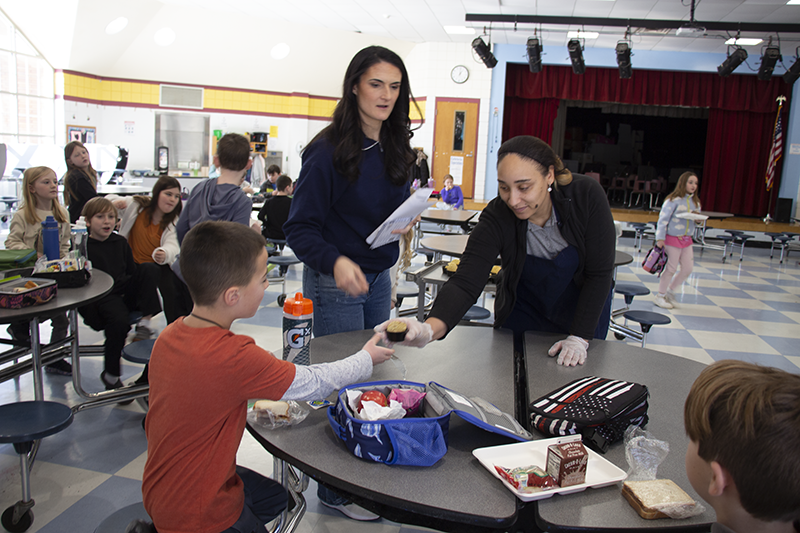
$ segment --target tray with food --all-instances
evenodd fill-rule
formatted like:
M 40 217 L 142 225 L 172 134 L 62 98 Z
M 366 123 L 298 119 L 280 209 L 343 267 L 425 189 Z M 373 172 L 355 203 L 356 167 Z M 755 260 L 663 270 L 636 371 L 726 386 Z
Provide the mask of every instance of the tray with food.
M 445 275 L 451 276 L 455 274 L 460 264 L 460 259 L 454 259 L 449 262 L 443 265 L 442 269 Z M 501 265 L 494 265 L 491 270 L 489 274 L 489 282 L 496 283 L 499 274 L 501 270 Z
M 674 215 L 677 219 L 678 218 L 696 221 L 706 221 L 709 217 L 705 215 L 699 213 L 689 212 L 681 212 Z
M 55 281 L 51 280 L 23 277 L 18 278 L 7 278 L 7 280 L 0 281 L 0 307 L 5 308 L 16 309 L 44 303 L 46 303 L 56 295 L 57 287 Z
M 480 448 L 473 450 L 473 454 L 487 470 L 499 480 L 521 500 L 526 502 L 549 498 L 556 494 L 570 494 L 583 491 L 587 488 L 598 488 L 608 486 L 625 479 L 628 474 L 595 452 L 582 446 L 580 434 L 491 447 Z

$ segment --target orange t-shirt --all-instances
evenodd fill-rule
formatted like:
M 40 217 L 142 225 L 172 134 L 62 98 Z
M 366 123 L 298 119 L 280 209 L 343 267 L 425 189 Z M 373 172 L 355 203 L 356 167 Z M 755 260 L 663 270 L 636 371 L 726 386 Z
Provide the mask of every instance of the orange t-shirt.
M 236 453 L 245 429 L 247 401 L 251 399 L 280 399 L 295 379 L 294 364 L 276 358 L 269 352 L 257 346 L 252 338 L 215 327 L 190 328 L 179 318 L 160 334 L 154 346 L 149 367 L 150 405 L 146 420 L 148 451 L 142 486 L 145 507 L 159 533 L 217 533 L 230 527 L 238 518 L 244 506 L 243 484 L 235 472 Z
M 153 251 L 157 248 L 161 246 L 161 239 L 163 230 L 159 224 L 151 224 L 149 215 L 147 210 L 143 210 L 137 217 L 128 235 L 128 241 L 133 253 L 134 262 L 138 264 L 155 262 L 152 257 Z

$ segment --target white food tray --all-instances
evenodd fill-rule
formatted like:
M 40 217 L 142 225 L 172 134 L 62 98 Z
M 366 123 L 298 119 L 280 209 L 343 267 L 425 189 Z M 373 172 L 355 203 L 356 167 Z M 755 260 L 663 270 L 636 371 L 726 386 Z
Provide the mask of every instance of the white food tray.
M 546 470 L 547 449 L 550 445 L 582 440 L 580 435 L 574 435 L 512 444 L 474 449 L 473 454 L 490 473 L 502 481 L 505 486 L 521 500 L 527 502 L 549 498 L 556 494 L 570 494 L 583 491 L 588 487 L 597 488 L 608 486 L 625 479 L 628 475 L 619 468 L 587 447 L 588 457 L 586 480 L 583 484 L 531 493 L 522 492 L 514 487 L 499 475 L 495 469 L 495 465 L 507 468 L 513 468 L 534 465 Z
M 704 221 L 710 218 L 706 215 L 703 215 L 698 213 L 688 212 L 682 212 L 674 215 L 677 218 L 685 219 L 689 220 L 698 221 Z

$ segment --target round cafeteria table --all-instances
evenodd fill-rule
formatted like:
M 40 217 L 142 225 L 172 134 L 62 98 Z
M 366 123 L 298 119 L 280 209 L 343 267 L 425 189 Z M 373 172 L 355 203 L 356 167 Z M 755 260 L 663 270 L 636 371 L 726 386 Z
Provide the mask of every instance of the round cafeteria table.
M 446 255 L 456 257 L 460 257 L 463 253 L 470 235 L 439 235 L 422 238 L 420 244 L 425 248 L 433 251 L 438 256 L 433 260 L 438 261 L 442 255 Z
M 619 486 L 588 490 L 569 496 L 556 496 L 537 502 L 536 523 L 542 529 L 548 531 L 602 530 L 625 531 L 680 527 L 682 531 L 706 531 L 715 519 L 713 508 L 703 502 L 690 485 L 685 471 L 684 458 L 688 443 L 683 424 L 683 406 L 690 387 L 703 368 L 702 364 L 673 355 L 613 341 L 591 340 L 586 362 L 583 366 L 568 368 L 556 364 L 556 360 L 546 355 L 549 347 L 564 336 L 528 332 L 525 336 L 525 370 L 527 377 L 529 403 L 571 381 L 584 376 L 594 376 L 631 381 L 646 385 L 650 392 L 647 429 L 655 438 L 669 442 L 670 448 L 668 456 L 658 468 L 657 477 L 671 479 L 697 501 L 703 503 L 705 511 L 700 515 L 680 521 L 666 520 L 643 520 L 621 495 Z M 622 469 L 628 471 L 623 442 L 613 443 L 604 457 Z
M 352 455 L 332 432 L 325 409 L 314 410 L 299 426 L 270 431 L 248 423 L 248 430 L 274 456 L 293 465 L 326 485 L 353 496 L 355 500 L 387 518 L 399 522 L 456 531 L 473 530 L 482 528 L 507 530 L 517 520 L 518 500 L 471 455 L 474 448 L 512 443 L 512 439 L 485 431 L 463 421 L 456 414 L 450 417 L 449 448 L 445 457 L 430 468 L 391 466 L 363 461 Z M 407 369 L 406 380 L 425 383 L 433 381 L 469 396 L 477 396 L 488 400 L 507 413 L 513 413 L 514 399 L 513 338 L 509 331 L 459 327 L 445 339 L 431 344 L 424 349 L 396 346 L 396 355 Z M 358 351 L 374 332 L 367 330 L 315 338 L 311 344 L 312 363 L 337 360 Z M 404 374 L 393 359 L 376 367 L 371 380 L 401 380 Z M 335 393 L 328 398 L 335 401 Z
M 151 193 L 151 188 L 145 187 L 141 185 L 99 185 L 97 189 L 98 195 L 105 196 L 105 195 L 114 194 L 121 196 L 132 195 L 146 195 Z
M 447 225 L 452 225 L 465 226 L 477 213 L 476 211 L 464 210 L 456 210 L 434 209 L 429 208 L 422 212 L 420 216 L 423 221 Z

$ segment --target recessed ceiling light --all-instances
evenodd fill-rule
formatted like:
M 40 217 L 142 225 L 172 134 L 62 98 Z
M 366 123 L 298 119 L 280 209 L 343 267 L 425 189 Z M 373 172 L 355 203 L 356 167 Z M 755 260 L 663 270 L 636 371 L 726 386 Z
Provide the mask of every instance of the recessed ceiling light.
M 176 38 L 176 34 L 172 29 L 165 27 L 157 31 L 154 35 L 154 39 L 156 43 L 161 46 L 168 46 L 174 42 Z
M 285 58 L 289 55 L 290 51 L 290 46 L 286 43 L 277 43 L 271 50 L 270 54 L 272 58 L 277 60 L 281 60 Z
M 118 33 L 122 31 L 126 27 L 128 23 L 128 19 L 125 17 L 118 17 L 112 21 L 106 26 L 105 31 L 108 35 L 113 35 Z
M 787 3 L 787 5 L 800 5 L 800 0 L 789 0 Z
M 757 45 L 763 42 L 763 39 L 753 38 L 731 38 L 724 42 L 726 45 L 730 45 L 751 46 Z
M 467 35 L 473 35 L 475 32 L 474 28 L 467 27 L 463 26 L 449 26 L 445 25 L 444 29 L 446 33 L 456 35 L 460 34 Z
M 599 37 L 599 32 L 575 31 L 569 31 L 567 35 L 571 39 L 578 38 L 591 39 L 595 39 Z

